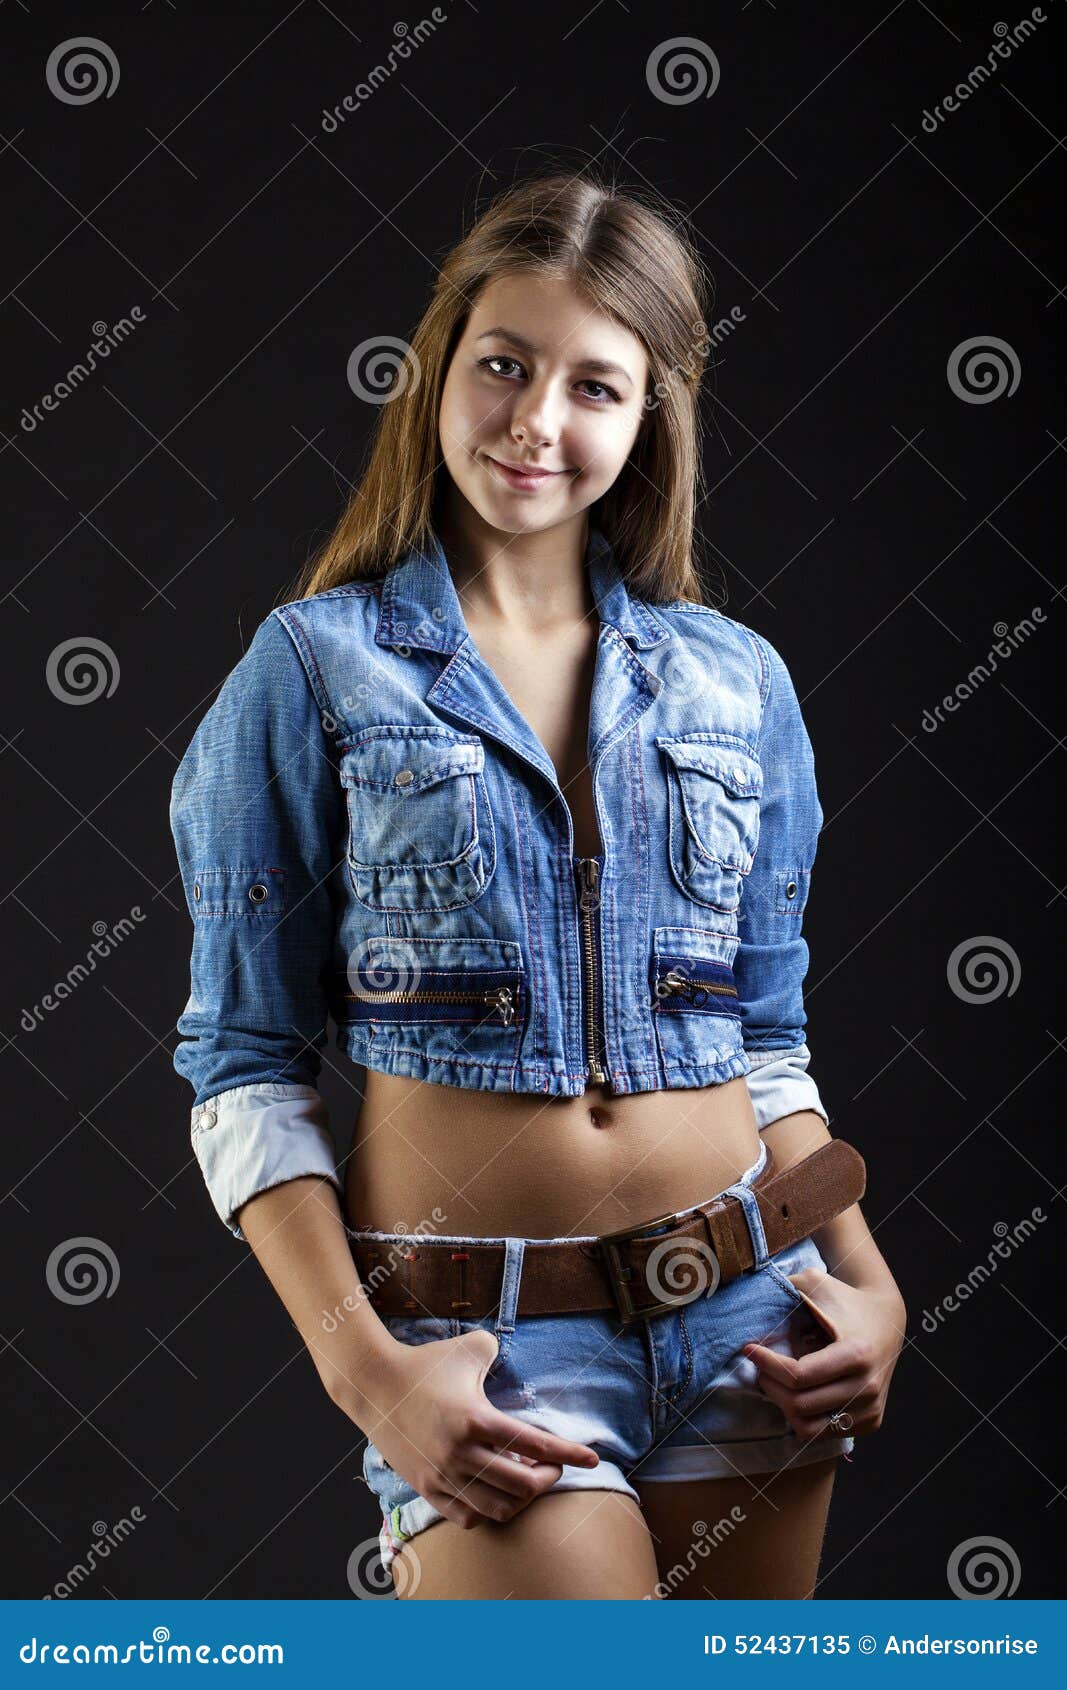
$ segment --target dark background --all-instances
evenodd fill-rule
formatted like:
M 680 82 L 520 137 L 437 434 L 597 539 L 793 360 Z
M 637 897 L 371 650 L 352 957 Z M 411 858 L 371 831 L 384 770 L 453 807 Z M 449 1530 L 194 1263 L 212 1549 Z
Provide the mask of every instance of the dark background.
M 388 52 L 398 14 L 370 6 L 156 4 L 3 10 L 3 487 L 9 534 L 5 590 L 3 1061 L 7 1119 L 3 1213 L 4 1595 L 44 1596 L 87 1554 L 95 1533 L 140 1509 L 144 1521 L 82 1586 L 84 1596 L 349 1597 L 348 1559 L 377 1530 L 376 1508 L 359 1475 L 362 1440 L 327 1399 L 300 1340 L 252 1255 L 216 1219 L 188 1142 L 189 1089 L 170 1066 L 192 939 L 166 816 L 172 770 L 222 680 L 340 507 L 375 415 L 347 386 L 346 361 L 361 340 L 411 334 L 441 258 L 489 194 L 526 171 L 596 159 L 623 184 L 652 184 L 690 218 L 718 284 L 713 320 L 745 313 L 719 353 L 709 395 L 702 539 L 713 600 L 772 639 L 790 664 L 813 741 L 826 820 L 809 912 L 808 1042 L 833 1127 L 869 1159 L 867 1217 L 909 1303 L 909 1332 L 883 1429 L 840 1469 L 820 1596 L 949 1596 L 948 1557 L 968 1538 L 1002 1538 L 1021 1567 L 1020 1597 L 1050 1596 L 1065 1521 L 1059 1240 L 1063 1072 L 1058 804 L 1063 758 L 1055 652 L 1062 616 L 1063 261 L 1054 249 L 1065 163 L 1055 129 L 1067 14 L 1048 0 L 1045 21 L 934 134 L 921 121 L 1018 18 L 989 5 L 725 6 L 448 6 L 435 35 L 332 135 L 320 121 Z M 105 38 L 121 71 L 110 97 L 64 104 L 44 74 L 53 47 L 83 33 Z M 713 96 L 672 105 L 650 91 L 645 64 L 660 42 L 699 36 L 722 70 Z M 965 340 L 1005 341 L 1021 372 L 1016 392 L 973 404 L 953 392 L 946 366 Z M 61 702 L 47 680 L 50 653 L 84 636 L 106 643 L 118 685 L 88 705 Z M 30 431 L 22 417 L 88 349 L 95 330 L 139 308 L 145 319 L 97 372 Z M 103 1294 L 65 1302 L 50 1289 L 50 1252 L 84 1236 L 114 1253 Z M 924 1331 L 930 1310 L 1036 1205 L 1048 1218 L 957 1311 Z M 1044 618 L 932 733 L 922 721 L 990 652 L 997 623 L 1013 628 L 1037 607 Z M 21 1018 L 87 954 L 94 935 L 126 917 L 134 931 L 31 1032 Z M 344 1154 L 360 1073 L 329 1051 L 323 1084 Z M 958 946 L 1001 959 L 967 1002 L 953 983 Z

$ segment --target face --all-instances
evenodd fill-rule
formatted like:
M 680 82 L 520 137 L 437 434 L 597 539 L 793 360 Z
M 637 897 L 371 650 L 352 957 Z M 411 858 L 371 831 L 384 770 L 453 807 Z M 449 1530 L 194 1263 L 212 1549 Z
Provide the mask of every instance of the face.
M 626 462 L 643 419 L 649 365 L 640 342 L 628 330 L 594 308 L 566 282 L 519 274 L 500 278 L 483 289 L 454 352 L 443 387 L 439 424 L 441 450 L 455 487 L 489 526 L 508 532 L 540 530 L 576 517 L 612 486 Z

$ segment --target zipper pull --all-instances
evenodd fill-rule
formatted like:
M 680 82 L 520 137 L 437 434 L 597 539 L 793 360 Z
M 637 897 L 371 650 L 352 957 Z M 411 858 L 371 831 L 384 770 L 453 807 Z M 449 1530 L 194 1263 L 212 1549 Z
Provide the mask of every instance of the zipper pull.
M 583 885 L 578 906 L 584 911 L 592 911 L 598 908 L 600 903 L 599 886 L 599 864 L 595 858 L 583 858 L 578 861 Z
M 660 996 L 676 995 L 683 996 L 690 996 L 692 988 L 692 983 L 681 971 L 672 967 L 664 976 L 657 980 L 656 987 L 656 993 Z
M 514 1019 L 514 1004 L 512 990 L 506 987 L 500 987 L 486 993 L 485 1001 L 489 1007 L 498 1010 L 501 1014 L 504 1025 L 510 1025 Z

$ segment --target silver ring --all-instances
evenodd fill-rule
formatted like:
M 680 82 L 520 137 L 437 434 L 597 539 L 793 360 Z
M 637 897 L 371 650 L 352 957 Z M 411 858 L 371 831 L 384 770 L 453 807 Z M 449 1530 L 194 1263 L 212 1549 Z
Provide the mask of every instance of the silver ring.
M 839 1433 L 846 1432 L 853 1422 L 851 1416 L 845 1411 L 837 1411 L 828 1418 L 828 1428 Z

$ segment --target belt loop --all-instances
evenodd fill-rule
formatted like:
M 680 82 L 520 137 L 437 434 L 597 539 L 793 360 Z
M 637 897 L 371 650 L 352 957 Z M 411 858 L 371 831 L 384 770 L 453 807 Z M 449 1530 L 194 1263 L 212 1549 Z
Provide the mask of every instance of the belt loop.
M 752 1244 L 755 1270 L 762 1268 L 769 1258 L 766 1237 L 757 1198 L 750 1185 L 740 1181 L 725 1190 L 721 1195 L 735 1197 L 741 1203 Z
M 525 1246 L 525 1237 L 509 1237 L 504 1240 L 505 1248 L 505 1259 L 501 1286 L 500 1301 L 496 1326 L 497 1331 L 513 1332 L 516 1322 Z

